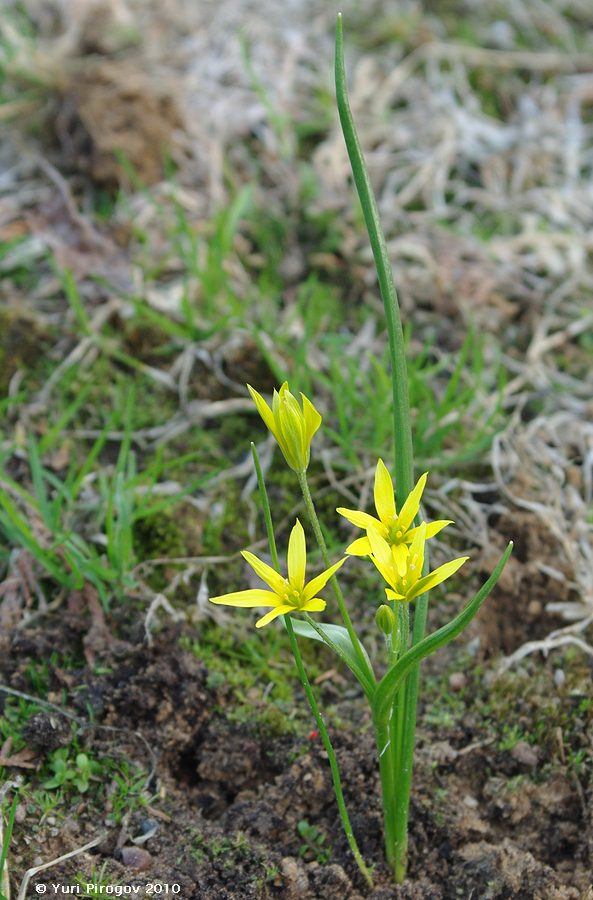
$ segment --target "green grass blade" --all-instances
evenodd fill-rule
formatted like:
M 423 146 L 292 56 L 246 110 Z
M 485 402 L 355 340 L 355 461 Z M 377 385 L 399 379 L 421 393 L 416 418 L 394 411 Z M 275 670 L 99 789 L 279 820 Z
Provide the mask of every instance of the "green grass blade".
M 0 848 L 0 900 L 8 900 L 7 895 L 4 891 L 7 881 L 5 870 L 6 863 L 11 842 L 13 829 L 16 816 L 16 812 L 18 801 L 18 793 L 16 791 L 9 811 L 6 825 L 6 829 L 3 836 L 2 845 Z M 4 815 L 0 808 L 0 816 Z
M 401 506 L 413 488 L 413 451 L 404 340 L 399 305 L 386 244 L 373 191 L 350 108 L 347 92 L 344 59 L 342 16 L 338 15 L 336 33 L 335 75 L 337 101 L 340 120 L 358 194 L 374 257 L 380 290 L 384 305 L 388 332 L 392 372 L 393 408 L 395 447 L 395 474 L 397 503 Z

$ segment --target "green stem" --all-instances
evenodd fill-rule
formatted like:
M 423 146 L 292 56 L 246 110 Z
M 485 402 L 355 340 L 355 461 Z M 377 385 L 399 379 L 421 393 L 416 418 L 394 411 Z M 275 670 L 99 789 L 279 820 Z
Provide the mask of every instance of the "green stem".
M 433 653 L 460 634 L 474 617 L 496 583 L 514 547 L 510 542 L 490 577 L 470 602 L 455 619 L 432 634 L 416 642 L 385 675 L 378 685 L 373 700 L 373 716 L 378 734 L 388 731 L 395 697 L 399 694 L 407 678 L 410 685 L 410 671 L 418 670 L 418 664 L 425 657 Z M 403 754 L 396 773 L 394 809 L 389 813 L 390 833 L 394 843 L 388 859 L 392 865 L 396 881 L 400 883 L 405 879 L 407 863 L 409 802 L 412 773 L 413 749 L 413 730 L 409 728 L 404 730 Z M 409 702 L 406 707 L 406 715 L 410 714 Z M 405 741 L 411 741 L 411 745 L 406 745 Z M 386 824 L 389 819 L 385 811 Z
M 277 572 L 280 572 L 280 568 L 271 513 L 268 496 L 257 450 L 255 443 L 251 441 L 251 449 L 257 478 L 258 486 L 268 541 L 272 558 L 273 566 Z
M 413 666 L 398 692 L 403 708 L 403 719 L 401 726 L 400 764 L 398 783 L 399 789 L 396 798 L 396 852 L 395 879 L 399 884 L 405 879 L 407 864 L 408 827 L 416 729 L 417 708 L 420 686 L 420 664 Z M 428 593 L 417 600 L 414 615 L 414 622 L 412 634 L 412 647 L 416 646 L 423 640 L 426 625 L 428 602 Z M 428 555 L 425 556 L 426 571 L 428 571 Z
M 319 731 L 322 742 L 327 753 L 332 776 L 335 795 L 346 838 L 360 870 L 370 887 L 374 888 L 371 874 L 363 859 L 354 835 L 345 803 L 341 785 L 341 779 L 337 761 L 327 730 L 305 671 L 298 644 L 289 615 L 283 617 L 300 679 Z
M 409 802 L 410 785 L 406 776 L 406 727 L 408 723 L 409 708 L 407 704 L 407 681 L 403 681 L 395 696 L 389 719 L 389 728 L 391 740 L 390 751 L 392 756 L 393 778 L 393 791 L 390 804 L 391 808 L 390 813 L 393 824 L 390 835 L 392 857 L 390 864 L 396 876 L 399 869 L 398 843 L 398 833 L 401 827 L 401 803 L 407 801 L 406 810 Z M 398 660 L 408 651 L 409 636 L 409 604 L 395 602 L 396 610 L 398 617 L 399 637 Z
M 384 829 L 384 841 L 386 858 L 390 868 L 395 869 L 395 824 L 393 799 L 395 788 L 395 772 L 391 741 L 390 725 L 389 721 L 375 722 L 375 729 L 383 807 Z
M 330 580 L 339 609 L 361 669 L 366 675 L 370 681 L 374 681 L 374 676 L 370 668 L 355 631 L 347 609 L 344 600 L 337 578 L 334 574 Z M 317 541 L 325 567 L 329 568 L 331 564 L 326 544 L 310 491 L 305 471 L 298 473 L 298 477 L 307 513 Z
M 282 617 L 289 637 L 291 648 L 301 683 L 303 687 L 328 757 L 339 812 L 348 843 L 360 870 L 371 888 L 374 888 L 370 871 L 366 865 L 358 847 L 352 828 L 343 795 L 339 768 L 332 744 L 305 670 L 302 658 L 290 616 L 286 615 Z M 253 441 L 251 446 L 268 540 L 274 568 L 280 573 L 279 562 L 269 501 L 257 450 Z
M 398 797 L 401 792 L 401 768 L 403 756 L 403 748 L 405 741 L 405 730 L 407 708 L 406 703 L 406 684 L 404 683 L 397 692 L 391 714 L 390 728 L 392 743 L 392 750 L 394 761 L 395 783 L 395 792 Z M 409 639 L 409 603 L 396 601 L 395 606 L 398 619 L 398 627 L 399 635 L 397 656 L 395 662 L 407 651 Z

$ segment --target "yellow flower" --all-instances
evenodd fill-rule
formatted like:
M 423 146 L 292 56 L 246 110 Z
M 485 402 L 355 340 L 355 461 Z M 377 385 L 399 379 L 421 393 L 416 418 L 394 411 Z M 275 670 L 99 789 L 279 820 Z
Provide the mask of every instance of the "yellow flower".
M 359 556 L 370 555 L 372 551 L 368 535 L 369 529 L 373 528 L 393 549 L 395 559 L 402 564 L 408 552 L 408 545 L 412 543 L 419 529 L 410 527 L 418 512 L 428 473 L 423 474 L 397 514 L 394 492 L 391 477 L 383 461 L 379 458 L 376 469 L 374 487 L 374 498 L 378 518 L 361 511 L 338 507 L 337 512 L 353 524 L 367 530 L 367 537 L 359 538 L 347 547 L 346 553 Z M 452 520 L 439 520 L 426 525 L 426 539 L 433 537 L 449 524 Z
M 326 602 L 315 595 L 325 587 L 330 577 L 347 561 L 345 557 L 305 585 L 306 553 L 305 533 L 298 518 L 289 538 L 287 561 L 288 567 L 288 577 L 284 578 L 272 568 L 249 551 L 242 551 L 242 555 L 259 577 L 271 587 L 272 591 L 257 589 L 234 592 L 209 599 L 213 603 L 245 608 L 264 607 L 273 608 L 255 623 L 257 628 L 264 626 L 280 615 L 295 612 L 322 612 L 325 608 Z
M 308 468 L 311 439 L 321 424 L 322 418 L 311 402 L 302 393 L 302 410 L 296 398 L 289 391 L 286 381 L 278 391 L 274 390 L 271 410 L 261 395 L 249 385 L 247 386 L 262 419 L 277 441 L 289 466 L 299 474 Z
M 372 551 L 371 559 L 385 580 L 391 586 L 385 589 L 388 600 L 411 601 L 439 584 L 456 572 L 469 557 L 461 557 L 446 563 L 422 578 L 422 570 L 424 562 L 424 551 L 427 534 L 426 522 L 417 527 L 408 553 L 401 559 L 392 546 L 373 528 L 369 528 L 368 535 Z

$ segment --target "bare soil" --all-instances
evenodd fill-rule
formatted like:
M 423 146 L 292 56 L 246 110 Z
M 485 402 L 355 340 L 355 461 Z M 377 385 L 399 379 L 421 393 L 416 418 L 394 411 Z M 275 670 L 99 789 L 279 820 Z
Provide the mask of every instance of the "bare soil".
M 249 726 L 233 724 L 225 715 L 229 689 L 207 687 L 208 671 L 193 653 L 179 650 L 180 629 L 164 629 L 150 648 L 130 634 L 100 654 L 99 675 L 88 667 L 61 670 L 51 666 L 50 696 L 79 717 L 78 741 L 94 754 L 138 761 L 150 774 L 146 787 L 153 798 L 150 805 L 125 816 L 119 827 L 106 827 L 104 840 L 89 852 L 53 867 L 32 880 L 48 884 L 70 884 L 77 873 L 97 871 L 107 861 L 111 883 L 144 886 L 152 881 L 180 885 L 183 900 L 211 898 L 385 898 L 540 898 L 546 900 L 589 897 L 593 831 L 590 801 L 577 776 L 565 765 L 547 766 L 537 750 L 522 741 L 511 750 L 502 750 L 486 735 L 478 714 L 480 698 L 465 692 L 466 717 L 451 724 L 430 726 L 421 715 L 411 816 L 409 880 L 401 887 L 394 886 L 382 862 L 382 825 L 372 729 L 359 699 L 354 698 L 349 730 L 332 729 L 352 819 L 365 858 L 375 864 L 375 891 L 369 891 L 351 858 L 337 814 L 326 757 L 315 730 L 306 737 L 264 735 Z M 83 845 L 98 832 L 97 810 L 79 799 L 58 830 L 22 810 L 12 865 L 23 871 L 40 859 L 48 861 Z M 1 664 L 2 681 L 16 690 L 26 691 L 25 665 L 47 658 L 55 646 L 80 652 L 86 626 L 83 617 L 68 622 L 55 618 L 13 636 L 10 653 Z M 38 762 L 71 736 L 59 714 L 51 711 L 33 716 L 26 736 Z M 304 818 L 326 836 L 331 859 L 319 863 L 310 851 L 302 855 L 297 823 Z M 139 846 L 133 841 L 154 828 L 154 834 Z M 111 813 L 107 790 L 104 815 Z

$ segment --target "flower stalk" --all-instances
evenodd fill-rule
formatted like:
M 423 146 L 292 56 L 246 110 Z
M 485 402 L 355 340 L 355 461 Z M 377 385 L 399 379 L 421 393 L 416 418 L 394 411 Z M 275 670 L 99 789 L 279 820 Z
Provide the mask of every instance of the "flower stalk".
M 304 691 L 328 757 L 338 809 L 348 843 L 358 866 L 369 886 L 373 888 L 372 875 L 363 858 L 356 841 L 344 799 L 339 768 L 334 749 L 306 672 L 290 616 L 284 614 L 283 618 L 300 681 Z M 251 447 L 257 478 L 261 505 L 263 511 L 270 551 L 275 570 L 280 573 L 280 568 L 269 501 L 256 447 L 252 442 Z
M 306 509 L 324 564 L 329 566 L 329 557 L 325 540 L 313 501 L 305 472 L 298 474 L 298 479 Z M 349 614 L 337 579 L 334 574 L 330 581 L 342 619 L 355 652 L 363 671 L 368 672 L 368 664 L 355 631 Z

